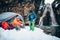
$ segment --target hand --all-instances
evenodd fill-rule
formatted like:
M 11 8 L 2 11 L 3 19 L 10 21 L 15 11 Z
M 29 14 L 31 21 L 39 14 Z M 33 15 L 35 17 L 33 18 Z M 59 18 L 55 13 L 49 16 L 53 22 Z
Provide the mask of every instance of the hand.
M 23 26 L 23 24 L 20 25 Z
M 33 22 L 35 21 L 34 19 Z

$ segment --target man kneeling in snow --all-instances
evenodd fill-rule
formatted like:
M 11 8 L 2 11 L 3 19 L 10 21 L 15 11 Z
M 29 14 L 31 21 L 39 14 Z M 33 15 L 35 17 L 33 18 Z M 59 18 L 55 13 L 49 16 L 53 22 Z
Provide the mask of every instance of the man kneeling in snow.
M 19 18 L 15 17 L 12 23 L 12 26 L 16 28 L 16 30 L 20 30 L 20 26 L 22 29 L 24 24 L 23 23 Z

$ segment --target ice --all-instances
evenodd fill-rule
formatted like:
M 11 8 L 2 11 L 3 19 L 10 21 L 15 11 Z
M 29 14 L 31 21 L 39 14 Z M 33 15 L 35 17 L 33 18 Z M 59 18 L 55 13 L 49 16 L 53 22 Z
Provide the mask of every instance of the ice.
M 21 27 L 21 30 L 14 30 L 16 29 L 10 30 L 5 30 L 1 28 L 0 29 L 0 40 L 60 40 L 60 39 L 54 36 L 48 35 L 43 32 L 44 31 L 39 28 L 36 28 L 36 26 L 34 31 L 30 31 L 30 30 L 29 26 L 26 26 L 23 30 Z

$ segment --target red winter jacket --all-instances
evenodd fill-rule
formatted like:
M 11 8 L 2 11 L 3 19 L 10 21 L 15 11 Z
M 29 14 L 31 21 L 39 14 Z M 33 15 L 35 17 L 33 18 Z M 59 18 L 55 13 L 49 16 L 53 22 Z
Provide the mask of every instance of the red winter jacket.
M 6 30 L 9 26 L 8 22 L 3 21 L 2 23 L 1 21 L 2 28 Z

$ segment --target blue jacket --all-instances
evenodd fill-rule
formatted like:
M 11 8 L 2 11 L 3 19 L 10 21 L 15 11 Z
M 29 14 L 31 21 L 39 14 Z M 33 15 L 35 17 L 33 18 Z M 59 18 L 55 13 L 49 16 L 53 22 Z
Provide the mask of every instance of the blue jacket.
M 28 20 L 31 21 L 35 21 L 37 17 L 35 13 L 36 12 L 31 12 L 33 13 L 28 13 Z

